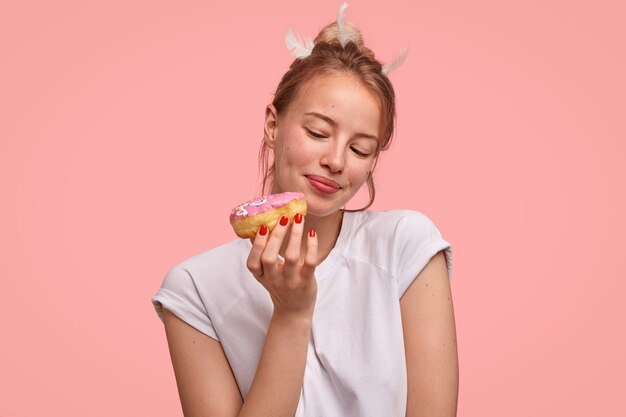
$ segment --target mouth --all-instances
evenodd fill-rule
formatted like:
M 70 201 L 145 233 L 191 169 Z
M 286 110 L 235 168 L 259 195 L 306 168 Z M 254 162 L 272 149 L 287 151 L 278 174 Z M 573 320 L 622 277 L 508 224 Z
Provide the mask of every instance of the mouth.
M 313 175 L 307 176 L 307 178 L 312 187 L 321 192 L 327 194 L 331 194 L 337 192 L 341 187 L 335 182 L 326 178 Z

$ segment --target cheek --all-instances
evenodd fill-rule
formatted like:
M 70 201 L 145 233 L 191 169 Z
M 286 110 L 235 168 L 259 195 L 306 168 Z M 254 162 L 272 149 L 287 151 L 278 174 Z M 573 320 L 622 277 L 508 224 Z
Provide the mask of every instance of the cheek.
M 350 176 L 354 185 L 362 185 L 366 182 L 368 175 L 369 171 L 371 170 L 372 164 L 368 162 L 361 165 L 355 167 Z
M 290 165 L 297 166 L 301 166 L 310 161 L 313 156 L 311 150 L 306 147 L 303 141 L 296 137 L 291 137 L 286 140 L 283 152 L 284 152 L 284 160 Z
M 278 172 L 283 172 L 292 168 L 297 168 L 303 165 L 303 153 L 300 146 L 297 141 L 287 135 L 282 138 L 281 146 L 277 147 L 275 157 L 275 163 Z

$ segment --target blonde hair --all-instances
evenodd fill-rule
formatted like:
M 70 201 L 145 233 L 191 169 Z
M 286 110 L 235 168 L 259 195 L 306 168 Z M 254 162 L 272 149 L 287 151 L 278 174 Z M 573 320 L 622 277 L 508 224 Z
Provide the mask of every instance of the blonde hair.
M 305 58 L 296 58 L 291 64 L 289 69 L 283 76 L 277 87 L 272 104 L 279 115 L 287 111 L 288 107 L 297 96 L 303 85 L 317 76 L 331 74 L 341 74 L 353 76 L 358 80 L 379 99 L 382 123 L 374 164 L 367 178 L 367 184 L 370 197 L 369 203 L 361 209 L 344 211 L 361 211 L 367 209 L 373 204 L 375 196 L 375 190 L 373 174 L 380 152 L 388 149 L 393 135 L 396 115 L 395 102 L 395 93 L 389 79 L 382 71 L 383 66 L 375 57 L 374 53 L 364 45 L 361 33 L 351 22 L 343 21 L 344 33 L 348 34 L 350 40 L 343 47 L 339 39 L 339 29 L 335 21 L 323 27 L 314 40 L 314 47 L 310 55 Z M 259 173 L 263 171 L 263 178 L 261 188 L 261 195 L 269 192 L 266 188 L 269 179 L 273 180 L 275 169 L 274 164 L 269 168 L 269 149 L 263 139 L 259 152 Z

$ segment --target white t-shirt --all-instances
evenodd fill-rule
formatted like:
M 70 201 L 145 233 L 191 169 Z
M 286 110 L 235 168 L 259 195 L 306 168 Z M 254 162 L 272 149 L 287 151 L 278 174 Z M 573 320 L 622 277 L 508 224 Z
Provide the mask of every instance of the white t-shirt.
M 441 237 L 439 230 L 425 214 L 411 210 L 345 212 L 339 236 L 333 249 L 315 271 L 318 289 L 301 396 L 296 413 L 296 417 L 405 416 L 407 392 L 407 376 L 399 299 L 426 264 L 438 251 L 445 250 L 450 280 L 452 271 L 451 245 Z M 162 307 L 167 309 L 198 330 L 220 342 L 232 369 L 244 401 L 248 394 L 262 350 L 273 307 L 268 292 L 253 276 L 245 265 L 252 243 L 247 239 L 236 239 L 223 245 L 182 261 L 170 270 L 152 301 L 154 307 L 162 321 Z

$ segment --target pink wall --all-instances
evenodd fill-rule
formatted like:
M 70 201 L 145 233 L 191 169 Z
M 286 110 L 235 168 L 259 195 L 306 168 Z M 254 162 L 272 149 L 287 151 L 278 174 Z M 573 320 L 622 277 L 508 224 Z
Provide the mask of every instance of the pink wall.
M 311 36 L 334 18 L 340 1 L 297 2 L 280 0 L 271 2 L 11 1 L 0 2 L 0 265 L 1 269 L 0 416 L 182 416 L 163 328 L 149 301 L 168 269 L 180 260 L 234 238 L 226 217 L 231 207 L 256 191 L 256 156 L 261 137 L 264 108 L 291 59 L 282 39 L 287 25 Z M 620 262 L 626 249 L 625 197 L 626 110 L 624 2 L 612 1 L 495 1 L 379 2 L 354 0 L 345 15 L 360 26 L 369 45 L 384 62 L 390 60 L 399 46 L 410 44 L 408 60 L 391 77 L 398 95 L 398 129 L 392 149 L 379 163 L 376 209 L 413 208 L 431 217 L 454 248 L 453 284 L 461 374 L 459 416 L 618 416 L 625 408 L 624 272 Z

